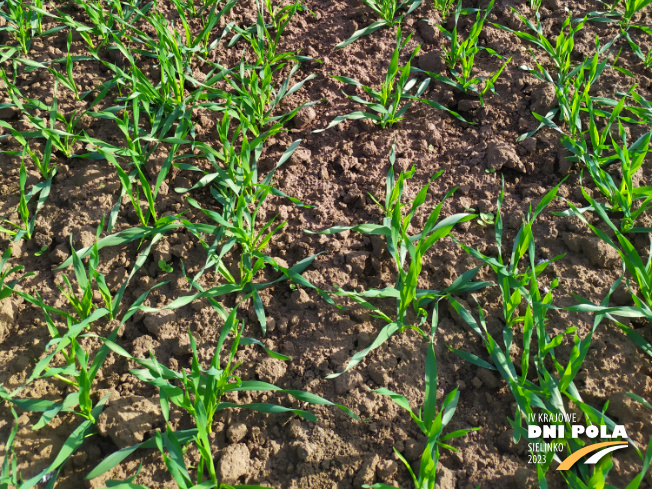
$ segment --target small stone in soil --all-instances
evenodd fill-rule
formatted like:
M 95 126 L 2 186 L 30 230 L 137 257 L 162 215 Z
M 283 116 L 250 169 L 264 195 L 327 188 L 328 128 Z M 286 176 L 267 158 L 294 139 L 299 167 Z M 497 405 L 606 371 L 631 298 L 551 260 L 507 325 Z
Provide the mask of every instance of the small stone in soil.
M 221 482 L 228 484 L 235 484 L 239 478 L 245 475 L 249 472 L 250 464 L 250 452 L 247 446 L 242 443 L 227 446 L 223 453 L 218 464 L 218 472 Z
M 227 429 L 227 439 L 232 443 L 237 443 L 244 439 L 247 434 L 247 426 L 243 423 L 236 423 L 232 425 Z

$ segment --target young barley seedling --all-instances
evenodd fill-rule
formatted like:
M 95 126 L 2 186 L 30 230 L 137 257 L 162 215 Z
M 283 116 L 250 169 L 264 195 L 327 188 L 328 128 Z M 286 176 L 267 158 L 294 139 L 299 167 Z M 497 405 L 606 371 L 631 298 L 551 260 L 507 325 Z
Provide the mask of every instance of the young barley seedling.
M 405 14 L 408 15 L 420 6 L 422 0 L 363 0 L 363 2 L 375 12 L 381 19 L 362 29 L 358 30 L 351 35 L 351 37 L 336 46 L 335 49 L 340 49 L 354 42 L 361 37 L 372 33 L 384 27 L 390 27 L 399 24 L 399 28 Z M 403 9 L 407 9 L 403 14 L 398 13 Z
M 90 137 L 85 134 L 82 139 L 89 144 L 94 154 L 106 159 L 114 165 L 122 185 L 122 192 L 120 196 L 127 195 L 142 226 L 147 227 L 152 220 L 154 228 L 164 225 L 166 219 L 157 215 L 155 202 L 159 191 L 171 167 L 175 156 L 181 144 L 191 143 L 192 141 L 184 139 L 192 129 L 191 123 L 185 115 L 185 110 L 179 106 L 169 114 L 165 114 L 165 108 L 161 106 L 157 112 L 152 113 L 150 103 L 135 97 L 131 102 L 131 106 L 127 105 L 123 108 L 113 107 L 101 112 L 89 112 L 89 115 L 114 121 L 124 135 L 127 142 L 127 148 L 121 148 Z M 149 181 L 145 173 L 149 158 L 159 147 L 161 143 L 170 143 L 170 149 L 153 185 Z M 149 117 L 152 125 L 149 133 L 140 130 L 141 113 Z M 124 170 L 117 159 L 125 156 L 131 158 L 133 170 L 129 172 Z M 109 220 L 109 231 L 114 226 L 120 204 L 120 197 Z M 171 130 L 175 123 L 174 137 L 165 138 L 166 134 Z M 142 208 L 140 198 L 142 192 L 147 204 L 146 208 Z M 115 114 L 123 109 L 122 118 Z
M 607 233 L 596 226 L 588 222 L 582 210 L 576 208 L 572 203 L 567 202 L 573 213 L 583 222 L 605 243 L 617 251 L 623 262 L 623 267 L 631 276 L 638 286 L 640 296 L 632 294 L 635 310 L 631 312 L 628 308 L 622 309 L 623 313 L 646 317 L 652 321 L 652 252 L 652 244 L 646 261 L 635 247 L 612 221 L 607 214 L 607 210 L 603 204 L 596 202 L 582 187 L 582 193 L 594 212 L 598 215 L 602 222 L 608 226 L 609 232 L 614 234 L 614 240 Z M 616 309 L 612 314 L 618 315 Z M 646 234 L 649 229 L 645 229 Z
M 642 214 L 652 207 L 652 198 L 649 187 L 635 187 L 635 174 L 640 172 L 646 158 L 650 152 L 650 140 L 652 132 L 648 131 L 631 144 L 628 144 L 626 131 L 619 117 L 624 107 L 625 98 L 621 99 L 612 112 L 607 123 L 601 132 L 597 129 L 595 113 L 591 99 L 587 95 L 586 100 L 589 116 L 589 131 L 591 149 L 585 139 L 574 140 L 564 135 L 562 142 L 569 149 L 576 159 L 584 164 L 597 188 L 606 198 L 611 212 L 623 212 L 623 217 L 620 222 L 619 229 L 622 233 L 646 231 L 636 227 L 636 222 Z M 606 170 L 613 165 L 619 166 L 621 177 L 619 185 Z M 616 139 L 610 129 L 616 120 L 618 124 L 618 133 L 622 146 Z
M 642 12 L 646 7 L 652 3 L 652 0 L 622 0 L 625 9 L 622 15 L 621 25 L 623 28 L 627 28 L 631 26 L 635 16 L 640 12 Z M 650 33 L 649 26 L 646 32 Z M 622 2 L 617 2 L 618 5 Z
M 59 105 L 57 96 L 60 79 L 55 79 L 52 104 L 49 106 L 40 100 L 24 97 L 15 85 L 9 81 L 5 71 L 0 67 L 0 75 L 5 83 L 13 106 L 19 109 L 23 115 L 27 118 L 33 127 L 32 131 L 21 133 L 13 129 L 11 125 L 4 121 L 0 121 L 0 125 L 10 130 L 12 137 L 18 141 L 27 152 L 45 180 L 50 180 L 54 174 L 56 167 L 50 167 L 50 154 L 52 150 L 59 151 L 69 158 L 73 157 L 72 148 L 80 137 L 80 132 L 74 132 L 77 125 L 85 113 L 79 113 L 75 110 L 68 119 L 59 112 Z M 31 150 L 26 140 L 32 138 L 42 138 L 46 140 L 46 147 L 43 151 L 43 161 Z M 49 117 L 45 118 L 40 116 L 37 111 L 49 113 Z M 59 129 L 62 125 L 66 130 Z
M 24 154 L 22 155 L 19 173 L 20 199 L 17 211 L 21 222 L 22 223 L 17 224 L 5 218 L 1 218 L 1 220 L 12 228 L 7 228 L 0 226 L 0 231 L 8 234 L 14 237 L 13 241 L 19 241 L 24 236 L 29 240 L 31 239 L 34 227 L 35 215 L 30 219 L 28 204 L 28 194 L 26 190 L 26 172 L 24 162 Z
M 441 31 L 450 44 L 450 48 L 445 48 L 444 58 L 450 72 L 454 79 L 434 73 L 426 72 L 430 76 L 456 88 L 466 93 L 473 93 L 480 98 L 481 103 L 484 103 L 483 98 L 488 91 L 495 93 L 494 85 L 500 75 L 511 60 L 511 56 L 492 75 L 486 78 L 478 77 L 473 75 L 473 69 L 475 61 L 475 57 L 481 50 L 501 59 L 505 58 L 490 48 L 478 46 L 479 37 L 484 26 L 485 21 L 493 7 L 494 0 L 491 0 L 485 10 L 477 9 L 462 9 L 462 2 L 459 0 L 455 12 L 455 27 L 451 33 L 441 26 L 437 26 Z M 476 18 L 466 39 L 461 39 L 458 30 L 459 19 L 462 14 L 470 14 L 476 12 Z
M 530 8 L 534 10 L 536 14 L 537 13 L 538 13 L 542 3 L 542 0 L 529 0 Z
M 568 16 L 562 24 L 560 28 L 560 33 L 554 41 L 554 46 L 546 37 L 543 32 L 543 28 L 538 13 L 536 16 L 536 25 L 512 8 L 514 13 L 532 33 L 521 31 L 517 31 L 501 25 L 493 24 L 496 27 L 514 33 L 520 38 L 533 44 L 547 53 L 557 69 L 557 78 L 562 84 L 569 77 L 573 67 L 571 55 L 573 51 L 575 43 L 575 36 L 584 26 L 586 19 L 578 20 L 573 20 L 570 11 Z M 546 79 L 552 77 L 543 75 Z
M 16 279 L 9 282 L 5 282 L 9 276 L 22 270 L 24 270 L 24 266 L 18 265 L 9 268 L 5 271 L 5 266 L 12 254 L 12 248 L 7 248 L 3 253 L 0 259 L 0 300 L 10 297 L 13 291 L 14 286 L 18 283 L 20 279 Z M 32 275 L 34 273 L 30 273 L 23 276 L 24 277 Z
M 317 76 L 312 74 L 290 86 L 290 81 L 300 67 L 300 63 L 295 63 L 282 81 L 278 82 L 274 79 L 281 71 L 268 65 L 257 66 L 248 65 L 242 58 L 238 69 L 230 70 L 224 76 L 232 89 L 231 93 L 217 89 L 209 89 L 205 98 L 217 97 L 226 101 L 220 104 L 209 102 L 198 103 L 197 107 L 204 107 L 220 112 L 233 113 L 239 121 L 244 134 L 251 131 L 255 138 L 267 132 L 270 136 L 294 117 L 301 109 L 315 105 L 320 101 L 306 102 L 282 114 L 275 114 L 276 110 L 284 99 L 302 88 L 305 83 Z
M 92 384 L 110 351 L 109 345 L 103 344 L 96 352 L 92 359 L 89 351 L 83 348 L 84 338 L 95 337 L 94 334 L 82 334 L 91 324 L 107 315 L 108 311 L 100 308 L 85 320 L 77 323 L 66 313 L 43 303 L 41 300 L 23 292 L 14 291 L 19 295 L 43 309 L 52 339 L 45 348 L 50 352 L 39 361 L 25 384 L 10 393 L 0 386 L 0 398 L 24 410 L 43 413 L 32 429 L 37 430 L 47 425 L 60 413 L 75 413 L 83 418 L 83 422 L 74 429 L 50 464 L 36 475 L 20 484 L 20 489 L 30 489 L 45 481 L 49 481 L 48 487 L 54 487 L 58 476 L 71 456 L 89 437 L 96 433 L 96 422 L 111 394 L 108 394 L 94 404 L 92 397 Z M 64 382 L 72 387 L 72 391 L 60 402 L 44 399 L 22 398 L 16 397 L 21 390 L 31 383 L 44 378 L 55 378 Z M 119 329 L 137 311 L 148 295 L 149 290 L 140 296 L 124 315 L 119 327 L 115 328 L 105 342 L 112 342 L 116 339 Z M 63 335 L 50 318 L 50 312 L 65 315 L 68 327 Z M 64 367 L 52 365 L 60 354 L 66 363 Z
M 381 319 L 387 323 L 381 330 L 371 345 L 353 355 L 342 372 L 330 375 L 329 378 L 334 378 L 351 369 L 359 363 L 373 350 L 379 347 L 395 334 L 412 329 L 422 336 L 428 337 L 422 328 L 427 318 L 427 307 L 449 293 L 459 293 L 477 290 L 486 286 L 485 282 L 471 282 L 478 269 L 470 270 L 462 275 L 443 291 L 420 289 L 418 283 L 423 264 L 423 258 L 429 249 L 438 241 L 449 235 L 456 224 L 474 219 L 477 215 L 465 213 L 456 214 L 440 220 L 441 209 L 444 202 L 454 193 L 455 189 L 449 191 L 430 213 L 421 232 L 410 236 L 407 232 L 416 212 L 425 203 L 429 185 L 444 172 L 439 172 L 418 192 L 414 202 L 403 202 L 403 191 L 406 183 L 415 173 L 414 167 L 407 172 L 403 172 L 396 178 L 393 165 L 396 157 L 394 145 L 390 157 L 391 166 L 387 176 L 386 193 L 384 205 L 374 199 L 384 213 L 382 224 L 361 224 L 354 226 L 336 226 L 317 233 L 328 235 L 350 230 L 369 235 L 385 236 L 388 251 L 395 263 L 397 271 L 397 281 L 393 287 L 356 292 L 346 291 L 337 286 L 332 294 L 346 297 L 373 312 L 374 317 Z M 393 298 L 396 302 L 396 315 L 389 316 L 369 302 L 369 298 Z M 410 310 L 416 315 L 414 323 L 407 317 Z
M 269 195 L 286 198 L 296 205 L 307 207 L 299 201 L 274 188 L 271 183 L 275 170 L 287 161 L 299 145 L 300 140 L 296 141 L 281 157 L 277 165 L 263 180 L 259 181 L 257 163 L 266 134 L 250 142 L 242 133 L 239 126 L 233 135 L 229 134 L 230 116 L 226 113 L 218 132 L 222 145 L 222 154 L 205 145 L 198 145 L 212 163 L 215 171 L 204 175 L 192 189 L 177 189 L 182 192 L 212 184 L 210 191 L 220 206 L 221 211 L 207 209 L 191 198 L 187 200 L 192 206 L 199 209 L 216 224 L 205 225 L 181 219 L 181 223 L 198 239 L 208 254 L 205 266 L 191 279 L 191 284 L 200 291 L 197 295 L 181 297 L 165 308 L 181 307 L 198 296 L 214 298 L 220 295 L 235 292 L 241 294 L 243 300 L 252 299 L 254 310 L 264 332 L 266 328 L 266 319 L 259 291 L 281 280 L 290 279 L 302 286 L 318 290 L 300 275 L 312 262 L 316 255 L 304 259 L 288 269 L 279 265 L 274 258 L 266 254 L 266 249 L 272 237 L 283 229 L 286 223 L 275 223 L 277 215 L 258 225 L 258 215 L 263 204 Z M 227 283 L 203 291 L 197 281 L 208 268 L 214 268 L 216 275 L 225 279 Z M 253 279 L 268 267 L 282 273 L 282 277 L 269 283 L 255 283 Z M 238 272 L 233 274 L 224 264 L 224 259 L 234 249 L 239 249 Z M 201 171 L 198 167 L 185 164 L 176 164 L 180 168 Z M 209 244 L 205 235 L 213 236 L 213 242 Z M 241 148 L 236 151 L 236 144 L 241 138 Z M 218 162 L 224 163 L 224 169 Z
M 532 226 L 534 220 L 556 194 L 559 185 L 547 194 L 534 211 L 530 210 L 526 219 L 517 234 L 509 263 L 503 263 L 501 248 L 503 236 L 501 211 L 503 196 L 502 191 L 498 200 L 495 232 L 499 253 L 498 259 L 486 256 L 465 246 L 467 252 L 489 265 L 497 275 L 497 285 L 501 288 L 505 326 L 502 333 L 502 342 L 493 338 L 487 327 L 484 311 L 478 306 L 478 320 L 456 300 L 451 297 L 450 301 L 456 311 L 482 339 L 492 362 L 487 361 L 475 355 L 449 348 L 466 360 L 479 367 L 498 371 L 509 387 L 517 403 L 517 411 L 514 419 L 508 418 L 513 430 L 514 443 L 524 436 L 531 443 L 538 443 L 540 439 L 532 439 L 523 421 L 529 424 L 536 418 L 536 412 L 560 417 L 567 412 L 564 397 L 580 409 L 587 424 L 605 425 L 612 431 L 616 423 L 603 414 L 606 409 L 599 411 L 584 402 L 574 383 L 574 379 L 582 367 L 596 329 L 605 317 L 604 311 L 597 314 L 589 334 L 581 340 L 574 326 L 561 333 L 551 337 L 547 327 L 549 310 L 557 308 L 553 305 L 553 292 L 560 282 L 556 278 L 546 287 L 539 278 L 550 262 L 560 257 L 538 262 Z M 601 461 L 591 475 L 585 466 L 562 473 L 571 487 L 591 487 L 590 481 L 603 481 L 612 464 L 608 458 Z M 537 453 L 546 459 L 536 467 L 540 487 L 546 487 L 545 475 L 554 461 L 561 462 L 558 453 L 548 451 Z M 565 421 L 556 424 L 563 424 L 566 436 L 554 440 L 564 446 L 568 455 L 575 452 L 584 445 L 583 440 L 570 438 L 570 424 Z M 564 342 L 564 336 L 572 334 L 573 344 L 568 363 L 564 366 L 555 354 L 555 349 Z M 514 344 L 514 332 L 517 326 L 521 330 L 522 346 L 517 350 Z M 588 311 L 586 304 L 566 309 Z M 527 256 L 527 262 L 523 271 L 519 271 L 520 261 Z M 615 285 L 602 303 L 606 305 Z M 529 374 L 532 363 L 536 381 Z M 525 308 L 520 304 L 525 299 Z M 536 339 L 534 347 L 530 344 Z M 520 362 L 514 358 L 520 356 Z
M 264 0 L 264 3 L 257 0 L 257 17 L 256 24 L 246 29 L 233 25 L 236 34 L 229 43 L 228 47 L 232 47 L 241 39 L 247 41 L 253 50 L 255 66 L 268 67 L 275 71 L 281 68 L 285 63 L 307 61 L 312 58 L 298 55 L 298 51 L 280 52 L 279 47 L 281 38 L 289 23 L 296 13 L 304 11 L 312 12 L 301 5 L 301 0 L 297 0 L 293 3 L 283 6 L 279 5 L 273 6 L 271 0 Z M 268 17 L 272 23 L 265 23 Z
M 221 411 L 232 408 L 245 408 L 264 413 L 290 413 L 312 421 L 317 421 L 313 413 L 300 409 L 288 408 L 277 404 L 263 403 L 236 404 L 222 400 L 226 394 L 232 392 L 276 392 L 288 394 L 299 401 L 317 405 L 335 406 L 353 418 L 358 419 L 348 408 L 331 402 L 317 395 L 297 390 L 286 390 L 266 382 L 254 380 L 243 380 L 235 373 L 242 362 L 234 360 L 240 346 L 255 345 L 262 347 L 273 358 L 286 361 L 290 358 L 267 349 L 260 341 L 242 336 L 244 324 L 238 325 L 235 308 L 226 320 L 209 366 L 205 368 L 201 366 L 194 337 L 188 331 L 192 352 L 191 370 L 175 371 L 161 364 L 153 355 L 148 359 L 135 358 L 111 340 L 105 342 L 116 353 L 136 362 L 143 368 L 130 370 L 139 380 L 154 385 L 159 389 L 163 416 L 166 423 L 165 436 L 159 432 L 155 436 L 155 443 L 161 452 L 165 463 L 180 488 L 193 487 L 198 483 L 202 487 L 223 487 L 218 480 L 209 436 L 213 430 L 215 416 Z M 193 438 L 182 442 L 170 426 L 170 402 L 193 417 L 196 428 Z M 200 455 L 200 461 L 192 478 L 181 454 L 190 441 L 194 441 Z M 88 478 L 97 477 L 121 461 L 125 455 L 106 459 L 89 474 Z M 231 346 L 225 359 L 221 358 L 227 336 L 233 336 Z
M 442 20 L 446 18 L 450 11 L 450 10 L 454 3 L 454 0 L 433 0 L 433 5 L 434 9 L 440 13 Z
M 652 46 L 648 47 L 647 55 L 644 53 L 643 49 L 630 34 L 629 31 L 623 31 L 622 34 L 627 40 L 630 47 L 634 52 L 642 61 L 645 67 L 648 68 L 652 67 Z M 652 35 L 652 29 L 640 26 L 639 29 L 643 30 L 648 37 Z
M 505 328 L 502 335 L 508 354 L 511 350 L 514 326 L 523 321 L 520 310 L 522 300 L 532 296 L 527 290 L 537 283 L 537 279 L 553 261 L 560 259 L 561 255 L 532 266 L 526 271 L 519 270 L 521 260 L 529 253 L 530 260 L 534 260 L 534 240 L 532 228 L 536 219 L 550 202 L 554 199 L 561 183 L 548 192 L 534 210 L 530 209 L 526 220 L 521 227 L 514 242 L 509 261 L 503 259 L 503 232 L 502 207 L 504 196 L 504 179 L 503 188 L 497 202 L 497 209 L 494 224 L 496 242 L 498 249 L 498 258 L 488 257 L 476 250 L 459 243 L 466 252 L 490 266 L 497 277 L 497 282 L 502 294 L 503 315 L 505 322 Z M 526 363 L 522 367 L 527 368 Z
M 643 12 L 646 7 L 652 3 L 652 0 L 616 0 L 610 4 L 602 0 L 598 0 L 607 7 L 607 11 L 591 12 L 588 17 L 592 20 L 600 22 L 615 22 L 619 23 L 622 33 L 627 32 L 631 27 L 641 29 L 647 33 L 651 33 L 650 26 L 635 24 L 634 19 L 639 13 Z
M 580 115 L 589 110 L 584 104 L 593 85 L 608 65 L 608 52 L 615 40 L 614 38 L 602 47 L 597 36 L 595 40 L 596 50 L 594 56 L 576 65 L 571 65 L 571 55 L 574 44 L 574 36 L 584 23 L 586 18 L 573 28 L 570 15 L 563 24 L 554 49 L 540 31 L 538 39 L 529 34 L 516 32 L 520 37 L 530 40 L 546 51 L 552 58 L 558 71 L 555 78 L 537 61 L 533 53 L 536 70 L 524 65 L 520 68 L 542 81 L 553 85 L 559 106 L 553 109 L 544 115 L 533 113 L 534 117 L 540 122 L 539 126 L 534 130 L 519 136 L 518 141 L 530 137 L 545 126 L 549 127 L 562 134 L 567 134 L 572 139 L 577 140 L 584 129 Z M 558 126 L 553 120 L 556 115 L 567 125 L 566 131 Z M 566 27 L 570 30 L 568 36 L 563 32 Z M 539 22 L 536 29 L 542 29 Z M 532 29 L 532 24 L 525 20 Z
M 396 46 L 389 64 L 388 71 L 379 91 L 371 87 L 364 85 L 349 77 L 341 76 L 332 76 L 338 81 L 362 88 L 372 99 L 366 100 L 354 95 L 349 95 L 343 92 L 348 98 L 365 106 L 367 111 L 357 111 L 341 116 L 336 116 L 326 128 L 313 131 L 317 133 L 331 128 L 347 120 L 370 119 L 382 128 L 392 125 L 402 120 L 405 113 L 414 100 L 420 101 L 439 109 L 444 110 L 460 120 L 466 122 L 459 114 L 446 108 L 437 102 L 421 98 L 429 83 L 428 78 L 417 85 L 416 78 L 409 79 L 411 68 L 411 62 L 418 53 L 420 48 L 418 45 L 412 52 L 405 66 L 399 66 L 399 54 L 411 38 L 411 34 L 403 40 L 400 25 L 397 29 Z M 416 90 L 414 96 L 410 93 L 416 86 Z
M 18 471 L 18 463 L 15 451 L 14 442 L 20 426 L 18 422 L 18 416 L 14 408 L 11 406 L 11 410 L 14 420 L 14 425 L 5 444 L 5 455 L 0 470 L 0 489 L 8 489 L 11 487 L 18 487 L 20 477 Z
M 41 23 L 42 17 L 30 7 L 28 3 L 22 0 L 4 0 L 0 2 L 0 15 L 5 21 L 5 27 L 0 28 L 0 31 L 4 31 L 12 35 L 19 45 L 23 54 L 27 54 L 30 50 L 33 38 L 37 35 L 41 33 Z
M 458 450 L 450 445 L 448 440 L 464 436 L 468 433 L 480 428 L 466 428 L 444 434 L 444 430 L 455 414 L 459 397 L 459 392 L 457 387 L 444 398 L 441 408 L 437 413 L 437 362 L 434 347 L 434 337 L 436 333 L 438 317 L 436 305 L 433 313 L 432 323 L 425 365 L 425 391 L 423 408 L 416 413 L 411 410 L 409 400 L 403 396 L 384 388 L 380 388 L 372 391 L 376 393 L 389 396 L 396 404 L 407 411 L 427 439 L 426 446 L 422 454 L 418 472 L 416 475 L 411 465 L 395 447 L 394 452 L 405 465 L 411 475 L 415 489 L 434 488 L 436 481 L 436 474 L 441 448 L 449 449 L 457 452 Z M 372 485 L 363 485 L 364 488 L 377 489 L 388 489 L 393 486 L 381 483 L 376 483 Z
M 577 296 L 575 296 L 581 304 L 567 308 L 572 311 L 596 314 L 596 321 L 600 321 L 602 317 L 606 317 L 633 341 L 643 352 L 652 357 L 652 344 L 642 336 L 630 325 L 619 322 L 614 316 L 619 316 L 629 318 L 643 318 L 649 321 L 652 320 L 652 309 L 638 299 L 633 299 L 636 305 L 632 306 L 609 306 L 609 299 L 613 293 L 621 284 L 624 278 L 624 274 L 616 280 L 601 304 L 594 304 L 587 300 Z M 631 294 L 632 298 L 636 298 L 636 294 L 632 290 L 630 286 L 629 280 L 626 281 L 627 290 Z M 588 344 L 586 347 L 588 351 Z
M 218 24 L 223 15 L 227 14 L 233 7 L 238 0 L 232 0 L 228 2 L 218 11 L 218 2 L 214 3 L 210 9 L 202 9 L 203 14 L 200 18 L 203 26 L 201 30 L 195 36 L 185 13 L 189 10 L 184 3 L 178 0 L 172 0 L 175 6 L 185 35 L 185 42 L 183 48 L 185 57 L 190 58 L 197 53 L 205 60 L 208 56 L 210 52 L 214 50 L 221 39 L 221 37 L 209 44 L 209 40 L 211 33 Z M 190 11 L 193 17 L 197 16 L 194 12 L 194 5 L 192 1 L 193 7 Z
M 157 35 L 155 39 L 145 34 L 143 40 L 133 38 L 133 42 L 143 43 L 150 49 L 146 52 L 159 61 L 158 67 L 160 79 L 156 81 L 150 80 L 141 69 L 141 63 L 134 57 L 134 53 L 115 33 L 111 32 L 113 45 L 123 56 L 128 67 L 124 68 L 96 56 L 99 61 L 115 74 L 112 80 L 104 84 L 103 94 L 115 86 L 126 88 L 127 96 L 116 98 L 118 103 L 138 101 L 142 105 L 150 119 L 150 123 L 154 125 L 155 117 L 165 122 L 172 113 L 178 119 L 185 120 L 189 118 L 188 112 L 203 92 L 205 86 L 192 76 L 190 61 L 186 56 L 181 41 L 161 14 L 157 14 L 149 19 Z M 187 94 L 186 85 L 199 88 Z M 178 116 L 178 111 L 182 113 L 182 117 Z M 124 39 L 131 39 L 126 34 Z
M 72 263 L 77 287 L 74 287 L 65 272 L 62 276 L 64 287 L 59 286 L 59 288 L 75 311 L 79 320 L 84 320 L 98 307 L 93 304 L 93 294 L 96 287 L 99 292 L 110 319 L 116 318 L 125 289 L 131 278 L 140 267 L 141 258 L 136 263 L 132 272 L 129 277 L 121 286 L 116 293 L 112 294 L 107 284 L 104 274 L 98 270 L 100 261 L 99 256 L 98 241 L 105 225 L 103 218 L 96 232 L 96 238 L 88 256 L 88 262 L 85 266 L 78 252 L 74 249 L 71 235 L 70 246 L 72 254 Z

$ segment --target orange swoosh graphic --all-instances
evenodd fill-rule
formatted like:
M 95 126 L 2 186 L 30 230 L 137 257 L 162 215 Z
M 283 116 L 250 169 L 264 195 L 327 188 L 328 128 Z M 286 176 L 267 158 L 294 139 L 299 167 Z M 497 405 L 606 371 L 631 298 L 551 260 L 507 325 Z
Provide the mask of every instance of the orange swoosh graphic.
M 612 442 L 604 442 L 590 445 L 583 448 L 577 451 L 572 454 L 562 462 L 556 470 L 567 470 L 571 468 L 579 459 L 588 454 L 606 447 L 617 445 L 628 445 L 628 442 L 618 441 Z

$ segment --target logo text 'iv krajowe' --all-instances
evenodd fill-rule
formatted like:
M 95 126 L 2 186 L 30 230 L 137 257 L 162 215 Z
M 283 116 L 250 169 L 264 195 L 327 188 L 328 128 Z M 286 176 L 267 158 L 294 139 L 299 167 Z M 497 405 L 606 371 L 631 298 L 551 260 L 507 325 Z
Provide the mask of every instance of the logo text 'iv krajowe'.
M 605 425 L 587 425 L 579 424 L 576 413 L 551 414 L 541 413 L 528 415 L 528 438 L 532 440 L 541 438 L 550 442 L 542 443 L 530 443 L 528 447 L 531 452 L 538 452 L 542 449 L 553 451 L 562 451 L 564 445 L 560 443 L 554 443 L 554 439 L 562 439 L 569 435 L 574 439 L 584 436 L 590 439 L 610 439 L 629 438 L 624 425 L 614 425 L 613 430 Z M 619 440 L 590 444 L 573 453 L 560 464 L 557 470 L 568 470 L 580 459 L 585 455 L 593 454 L 583 462 L 587 464 L 595 464 L 603 457 L 609 453 L 626 447 L 630 444 L 626 441 Z M 566 424 L 571 425 L 568 431 Z

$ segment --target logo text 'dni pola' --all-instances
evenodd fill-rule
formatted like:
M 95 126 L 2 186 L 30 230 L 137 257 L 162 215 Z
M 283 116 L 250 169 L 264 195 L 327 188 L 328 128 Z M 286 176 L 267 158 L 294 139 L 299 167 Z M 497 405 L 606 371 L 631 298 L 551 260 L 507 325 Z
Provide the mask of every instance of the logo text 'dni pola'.
M 545 413 L 528 415 L 528 439 L 537 439 L 550 440 L 550 443 L 530 443 L 528 447 L 531 452 L 537 452 L 542 448 L 548 447 L 553 451 L 561 451 L 563 444 L 553 442 L 557 439 L 564 439 L 569 435 L 573 440 L 583 436 L 592 439 L 608 439 L 629 438 L 624 425 L 615 425 L 612 431 L 605 425 L 592 425 L 586 426 L 579 424 L 576 413 L 551 415 Z M 627 441 L 617 440 L 597 443 L 586 446 L 574 452 L 560 464 L 557 470 L 568 470 L 583 457 L 593 454 L 584 461 L 585 464 L 596 464 L 602 457 L 614 451 L 629 446 Z

